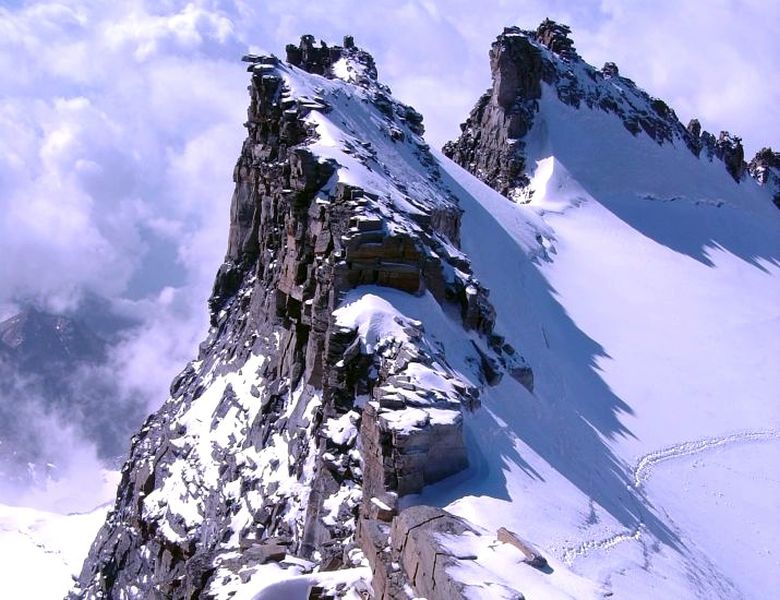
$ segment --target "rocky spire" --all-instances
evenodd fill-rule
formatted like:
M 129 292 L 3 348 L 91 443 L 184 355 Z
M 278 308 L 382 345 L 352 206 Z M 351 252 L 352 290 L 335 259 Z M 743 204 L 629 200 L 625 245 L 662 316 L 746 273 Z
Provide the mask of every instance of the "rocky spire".
M 535 39 L 554 53 L 567 60 L 575 59 L 579 57 L 574 47 L 573 41 L 569 36 L 571 29 L 568 25 L 560 24 L 547 18 L 539 25 L 535 33 Z
M 715 156 L 724 162 L 727 170 L 738 183 L 741 180 L 746 169 L 746 165 L 744 159 L 744 151 L 740 137 L 734 136 L 727 131 L 721 131 L 715 145 Z
M 374 59 L 368 52 L 359 48 L 355 45 L 354 37 L 350 35 L 344 37 L 342 46 L 335 45 L 330 47 L 322 40 L 317 46 L 314 35 L 307 34 L 302 36 L 298 45 L 290 44 L 286 45 L 286 59 L 289 64 L 311 73 L 330 77 L 339 76 L 334 74 L 334 66 L 340 61 L 344 60 L 360 66 L 361 75 L 376 83 L 378 76 Z
M 492 81 L 492 86 L 478 101 L 465 123 L 461 125 L 461 135 L 456 141 L 447 143 L 443 149 L 444 154 L 476 175 L 486 183 L 504 195 L 511 195 L 514 191 L 524 188 L 528 182 L 522 138 L 530 131 L 534 115 L 538 109 L 537 101 L 541 94 L 541 85 L 545 75 L 545 62 L 538 46 L 533 43 L 531 35 L 515 27 L 505 28 L 492 45 L 489 53 Z
M 707 131 L 702 129 L 700 122 L 696 119 L 692 119 L 686 128 L 690 136 L 689 146 L 696 156 L 710 160 L 715 158 L 723 162 L 728 172 L 737 182 L 741 181 L 747 167 L 744 160 L 744 150 L 740 138 L 732 135 L 726 131 L 721 131 L 717 138 Z
M 366 284 L 426 298 L 459 316 L 464 329 L 474 332 L 472 360 L 476 379 L 490 385 L 506 374 L 531 388 L 533 375 L 521 356 L 494 331 L 495 315 L 486 289 L 473 277 L 468 259 L 459 250 L 460 211 L 422 137 L 422 119 L 415 110 L 393 99 L 377 78 L 372 59 L 347 38 L 343 46 L 315 45 L 313 36 L 303 36 L 298 46 L 287 46 L 289 65 L 271 56 L 246 56 L 251 79 L 246 138 L 235 168 L 228 248 L 209 301 L 212 327 L 198 357 L 172 382 L 170 398 L 134 438 L 112 513 L 98 535 L 71 597 L 208 597 L 217 588 L 246 581 L 258 564 L 291 556 L 305 558 L 323 570 L 355 566 L 366 556 L 385 597 L 404 597 L 404 589 L 449 590 L 447 572 L 407 572 L 392 565 L 421 559 L 403 546 L 392 549 L 390 522 L 398 513 L 400 499 L 468 466 L 462 428 L 467 412 L 479 408 L 478 389 L 448 364 L 443 348 L 429 339 L 422 323 L 405 316 L 375 295 L 357 292 Z M 417 554 L 433 565 L 442 552 L 433 537 Z M 388 334 L 371 327 L 371 340 L 362 332 L 362 315 L 391 327 Z M 398 523 L 397 538 L 428 523 L 408 519 Z M 325 156 L 317 153 L 318 138 L 338 131 Z M 318 126 L 332 117 L 329 130 Z
M 619 74 L 619 69 L 615 62 L 606 62 L 602 68 L 601 73 L 606 77 L 617 77 Z
M 748 165 L 748 171 L 760 184 L 764 185 L 770 182 L 772 178 L 780 169 L 780 152 L 774 152 L 771 147 L 766 147 L 759 150 Z

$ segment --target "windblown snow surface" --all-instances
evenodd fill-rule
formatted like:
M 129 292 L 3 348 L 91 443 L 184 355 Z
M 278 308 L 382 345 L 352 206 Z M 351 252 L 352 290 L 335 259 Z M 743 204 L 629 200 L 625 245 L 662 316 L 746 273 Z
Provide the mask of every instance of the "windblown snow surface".
M 483 408 L 467 420 L 473 454 L 471 470 L 430 489 L 422 500 L 437 503 L 489 530 L 504 526 L 525 535 L 565 567 L 601 585 L 596 595 L 612 592 L 616 598 L 770 598 L 780 594 L 780 370 L 780 215 L 764 191 L 750 179 L 735 184 L 721 164 L 697 159 L 688 150 L 630 134 L 610 114 L 565 106 L 546 88 L 533 130 L 527 140 L 534 193 L 530 205 L 513 205 L 442 156 L 439 161 L 464 210 L 462 244 L 498 312 L 497 330 L 525 355 L 536 375 L 533 395 L 507 376 L 499 386 L 483 390 Z
M 26 506 L 0 504 L 0 599 L 56 600 L 64 597 L 72 585 L 74 576 L 78 575 L 95 535 L 105 519 L 119 479 L 119 472 L 103 470 L 88 481 L 81 481 L 81 490 L 70 480 L 52 481 L 43 489 L 32 491 L 19 501 Z M 46 509 L 30 507 L 44 505 Z

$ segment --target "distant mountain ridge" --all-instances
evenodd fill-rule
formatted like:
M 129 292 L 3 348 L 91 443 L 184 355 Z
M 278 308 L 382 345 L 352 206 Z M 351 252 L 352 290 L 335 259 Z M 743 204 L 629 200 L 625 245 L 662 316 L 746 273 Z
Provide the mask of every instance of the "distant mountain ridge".
M 69 317 L 42 312 L 33 306 L 0 323 L 0 351 L 19 368 L 24 371 L 33 372 L 40 367 L 45 369 L 57 363 L 66 363 L 71 365 L 81 362 L 95 362 L 105 359 L 105 342 L 82 323 Z
M 19 313 L 0 323 L 0 471 L 2 482 L 23 490 L 27 484 L 42 485 L 48 476 L 56 477 L 56 465 L 66 452 L 56 446 L 66 439 L 58 430 L 72 427 L 90 443 L 95 444 L 99 457 L 112 464 L 125 452 L 126 439 L 142 419 L 145 408 L 142 402 L 128 404 L 119 398 L 119 393 L 106 368 L 109 352 L 109 342 L 95 332 L 77 315 L 69 316 L 51 313 L 29 305 Z M 99 327 L 109 335 L 116 332 L 110 325 L 124 325 L 126 321 L 100 313 L 97 302 L 91 302 Z
M 737 183 L 749 174 L 762 184 L 767 183 L 764 164 L 777 170 L 777 154 L 767 147 L 759 152 L 748 168 L 740 138 L 722 130 L 718 137 L 704 130 L 695 118 L 686 127 L 679 121 L 674 111 L 661 99 L 652 97 L 629 79 L 621 75 L 616 63 L 608 62 L 600 69 L 593 68 L 579 56 L 570 37 L 571 28 L 547 19 L 535 30 L 523 30 L 518 27 L 507 27 L 492 45 L 490 53 L 493 85 L 479 100 L 466 121 L 461 125 L 462 133 L 458 139 L 445 145 L 444 154 L 508 197 L 522 198 L 529 181 L 523 139 L 532 127 L 544 84 L 551 86 L 560 101 L 575 108 L 585 106 L 614 114 L 633 135 L 645 134 L 660 144 L 669 143 L 683 144 L 696 156 L 708 161 L 719 160 Z M 770 186 L 778 186 L 772 178 Z

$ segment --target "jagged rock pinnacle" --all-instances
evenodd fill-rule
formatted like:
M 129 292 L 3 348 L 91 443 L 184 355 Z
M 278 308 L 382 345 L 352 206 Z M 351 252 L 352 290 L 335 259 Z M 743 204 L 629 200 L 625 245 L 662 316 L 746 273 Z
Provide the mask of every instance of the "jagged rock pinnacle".
M 310 73 L 332 77 L 334 65 L 343 59 L 347 59 L 362 66 L 362 75 L 375 81 L 378 76 L 374 59 L 368 52 L 355 46 L 354 36 L 348 35 L 344 37 L 342 46 L 335 45 L 330 47 L 322 40 L 317 46 L 314 35 L 307 34 L 302 36 L 298 45 L 290 44 L 286 45 L 286 59 L 289 64 L 302 69 Z
M 569 35 L 572 29 L 566 25 L 557 23 L 547 18 L 540 24 L 535 33 L 535 38 L 543 45 L 563 58 L 569 60 L 579 58 L 573 43 Z
M 747 169 L 749 173 L 760 185 L 769 187 L 773 195 L 773 202 L 780 209 L 780 152 L 775 152 L 769 147 L 765 147 L 760 150 L 748 164 Z
M 700 122 L 696 119 L 692 119 L 686 129 L 690 135 L 689 146 L 696 155 L 710 160 L 716 158 L 722 161 L 730 175 L 738 182 L 742 179 L 747 167 L 744 160 L 744 150 L 740 138 L 732 135 L 726 131 L 721 131 L 717 139 L 713 134 L 702 129 Z
M 602 68 L 601 73 L 606 77 L 615 77 L 619 75 L 619 69 L 617 65 L 613 62 L 606 62 Z

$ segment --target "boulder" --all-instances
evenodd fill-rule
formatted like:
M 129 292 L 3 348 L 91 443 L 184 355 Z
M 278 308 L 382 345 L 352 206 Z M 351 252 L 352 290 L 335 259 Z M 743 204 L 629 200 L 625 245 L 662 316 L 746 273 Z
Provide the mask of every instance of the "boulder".
M 500 542 L 512 545 L 519 550 L 523 557 L 523 561 L 532 566 L 538 568 L 544 568 L 548 566 L 547 561 L 530 543 L 524 540 L 517 534 L 505 528 L 502 527 L 497 530 L 497 538 Z

